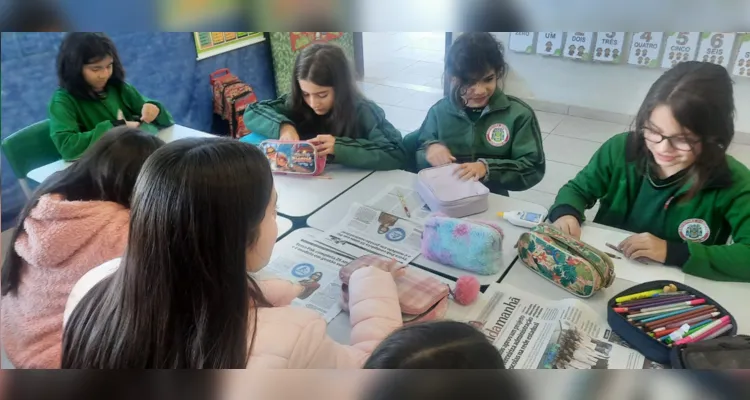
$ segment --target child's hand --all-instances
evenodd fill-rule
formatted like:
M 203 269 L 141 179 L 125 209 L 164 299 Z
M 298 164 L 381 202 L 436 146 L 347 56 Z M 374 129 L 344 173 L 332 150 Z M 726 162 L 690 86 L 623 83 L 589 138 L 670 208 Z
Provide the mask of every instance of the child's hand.
M 574 237 L 575 238 L 580 240 L 581 232 L 581 227 L 579 222 L 574 216 L 570 215 L 566 215 L 559 218 L 555 221 L 553 225 L 560 229 L 564 233 Z
M 390 272 L 394 279 L 406 275 L 406 266 L 398 264 L 396 260 L 392 259 L 387 261 L 381 260 L 375 262 L 370 266 L 376 267 L 386 272 Z
M 294 126 L 290 124 L 282 124 L 280 131 L 280 135 L 279 140 L 286 141 L 299 141 L 299 135 Z
M 334 154 L 334 149 L 336 137 L 329 135 L 317 135 L 319 136 L 309 141 L 314 144 L 318 152 L 318 156 L 326 156 L 330 154 Z
M 618 246 L 625 256 L 630 259 L 647 258 L 662 263 L 666 262 L 667 248 L 667 242 L 649 233 L 639 233 L 630 236 L 621 242 Z
M 140 122 L 134 121 L 125 121 L 125 125 L 131 128 L 139 128 L 140 124 Z
M 426 153 L 426 158 L 429 164 L 434 167 L 443 165 L 451 163 L 457 160 L 452 156 L 448 148 L 444 144 L 436 143 L 428 146 Z
M 156 105 L 149 103 L 145 103 L 142 108 L 141 122 L 150 123 L 156 119 L 159 114 L 159 109 Z
M 471 180 L 477 181 L 484 178 L 487 174 L 487 170 L 485 164 L 481 162 L 472 162 L 458 165 L 454 174 L 464 181 Z

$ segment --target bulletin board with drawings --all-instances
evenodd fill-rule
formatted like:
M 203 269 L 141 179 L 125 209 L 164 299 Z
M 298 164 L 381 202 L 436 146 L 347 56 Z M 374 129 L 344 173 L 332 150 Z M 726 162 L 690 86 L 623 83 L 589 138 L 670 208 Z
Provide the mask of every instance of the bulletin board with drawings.
M 696 60 L 715 63 L 729 69 L 733 75 L 740 77 L 750 77 L 750 32 L 568 32 L 511 32 L 510 37 L 509 49 L 519 53 L 568 58 L 584 62 L 591 61 L 599 63 L 620 64 L 625 60 L 630 65 L 648 68 L 660 68 L 667 69 L 681 62 Z
M 197 56 L 197 60 L 201 60 L 209 57 L 259 42 L 264 40 L 263 32 L 194 32 L 194 37 Z

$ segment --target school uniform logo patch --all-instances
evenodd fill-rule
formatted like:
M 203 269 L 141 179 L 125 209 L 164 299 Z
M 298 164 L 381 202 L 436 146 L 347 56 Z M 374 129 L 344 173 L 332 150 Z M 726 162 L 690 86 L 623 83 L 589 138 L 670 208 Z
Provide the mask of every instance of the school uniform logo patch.
M 701 219 L 688 219 L 681 223 L 678 229 L 680 237 L 684 240 L 689 241 L 698 242 L 698 243 L 706 241 L 710 235 L 710 229 L 707 223 Z
M 508 128 L 505 124 L 500 123 L 494 124 L 489 127 L 486 133 L 486 137 L 488 142 L 495 147 L 500 147 L 504 145 L 509 141 L 510 137 L 510 133 Z

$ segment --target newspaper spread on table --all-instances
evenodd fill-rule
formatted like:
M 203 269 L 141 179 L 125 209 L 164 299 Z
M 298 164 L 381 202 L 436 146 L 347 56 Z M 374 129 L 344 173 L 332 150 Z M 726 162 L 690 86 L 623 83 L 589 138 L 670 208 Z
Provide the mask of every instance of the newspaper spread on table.
M 480 329 L 485 335 L 500 351 L 508 369 L 635 369 L 664 368 L 659 364 L 649 361 L 640 353 L 628 347 L 590 307 L 575 298 L 556 301 L 543 299 L 506 284 L 492 284 L 467 315 L 463 316 L 462 320 Z
M 325 233 L 326 239 L 342 250 L 358 248 L 366 252 L 394 259 L 400 263 L 406 265 L 421 254 L 421 238 L 423 229 L 422 225 L 372 207 L 354 203 L 340 223 Z
M 385 211 L 400 218 L 408 219 L 420 225 L 424 225 L 425 221 L 431 212 L 429 208 L 416 190 L 404 186 L 396 185 L 388 185 L 367 204 L 379 210 Z M 410 214 L 408 216 L 401 199 L 402 197 Z
M 301 284 L 305 289 L 291 304 L 304 307 L 315 311 L 322 315 L 328 323 L 341 312 L 340 303 L 341 295 L 341 283 L 338 270 L 363 254 L 350 254 L 337 249 L 334 244 L 315 236 L 305 236 L 273 260 L 261 271 L 255 275 L 261 280 L 271 277 L 285 279 Z

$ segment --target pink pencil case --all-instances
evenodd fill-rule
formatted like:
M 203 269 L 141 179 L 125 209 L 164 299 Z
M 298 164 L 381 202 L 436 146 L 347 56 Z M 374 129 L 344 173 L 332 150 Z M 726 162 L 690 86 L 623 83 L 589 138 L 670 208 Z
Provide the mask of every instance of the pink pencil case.
M 317 176 L 323 173 L 326 163 L 326 157 L 318 155 L 317 151 L 311 143 L 304 141 L 294 141 L 264 140 L 259 146 L 266 156 L 269 161 L 273 173 L 280 174 L 287 174 Z
M 479 182 L 473 181 L 462 181 L 454 174 L 458 164 L 449 164 L 447 165 L 425 169 L 418 173 L 417 190 L 420 195 L 432 212 L 441 213 L 454 218 L 459 218 L 484 212 L 488 209 L 488 199 L 490 191 L 486 186 Z

